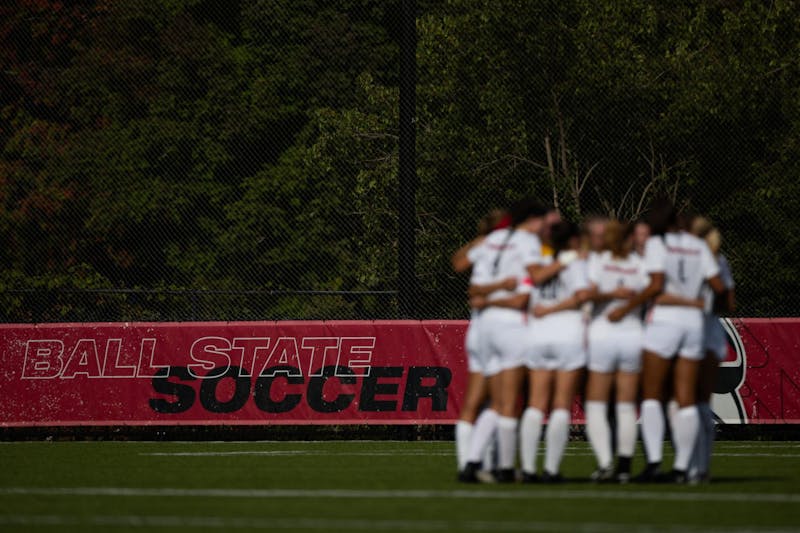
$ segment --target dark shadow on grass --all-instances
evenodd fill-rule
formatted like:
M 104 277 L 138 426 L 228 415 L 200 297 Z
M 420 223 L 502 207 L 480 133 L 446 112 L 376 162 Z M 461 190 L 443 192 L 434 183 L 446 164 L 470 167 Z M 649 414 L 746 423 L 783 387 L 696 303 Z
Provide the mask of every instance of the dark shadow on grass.
M 691 486 L 702 486 L 747 483 L 782 483 L 789 482 L 792 478 L 788 476 L 770 475 L 758 475 L 756 476 L 714 476 L 711 481 Z M 536 483 L 528 486 L 545 486 L 556 487 L 564 485 L 587 485 L 599 488 L 624 487 L 637 487 L 656 486 L 675 485 L 668 482 L 638 483 L 633 482 L 622 484 L 613 482 L 599 483 L 594 481 L 589 478 L 575 477 L 565 478 L 561 482 L 549 484 L 547 483 Z

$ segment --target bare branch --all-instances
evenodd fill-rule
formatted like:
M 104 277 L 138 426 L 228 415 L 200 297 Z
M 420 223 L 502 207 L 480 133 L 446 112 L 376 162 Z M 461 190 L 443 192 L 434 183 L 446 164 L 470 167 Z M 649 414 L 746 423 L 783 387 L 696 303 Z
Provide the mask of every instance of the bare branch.
M 551 179 L 553 190 L 553 196 L 554 208 L 559 211 L 559 205 L 557 188 L 556 183 L 556 175 L 552 153 L 549 134 L 546 134 L 544 140 L 546 154 L 549 172 Z

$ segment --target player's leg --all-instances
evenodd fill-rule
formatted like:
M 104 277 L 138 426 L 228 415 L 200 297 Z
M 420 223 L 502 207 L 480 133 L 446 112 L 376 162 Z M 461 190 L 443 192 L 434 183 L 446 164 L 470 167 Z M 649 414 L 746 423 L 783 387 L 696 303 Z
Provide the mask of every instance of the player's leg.
M 469 448 L 469 444 L 474 424 L 480 411 L 486 400 L 488 391 L 487 386 L 486 379 L 481 372 L 470 372 L 468 376 L 468 382 L 458 422 L 456 423 L 455 432 L 456 449 L 459 471 L 463 469 L 466 465 Z
M 663 441 L 665 433 L 665 421 L 662 406 L 663 389 L 671 367 L 671 361 L 652 351 L 646 350 L 643 352 L 642 391 L 641 417 L 642 425 L 642 435 L 647 461 L 647 465 L 644 471 L 637 477 L 637 481 L 653 481 L 659 469 L 663 456 Z
M 615 386 L 616 392 L 615 403 L 617 455 L 618 459 L 615 471 L 617 482 L 626 483 L 631 480 L 631 464 L 635 449 L 638 432 L 636 423 L 637 419 L 636 401 L 638 397 L 642 367 L 642 354 L 643 332 L 641 328 L 637 326 L 626 330 L 617 337 L 620 345 L 618 367 L 615 377 Z
M 616 469 L 616 479 L 622 483 L 630 481 L 631 464 L 635 449 L 637 437 L 637 429 L 636 422 L 637 418 L 636 403 L 640 381 L 640 372 L 618 371 L 615 378 L 616 390 L 616 400 L 615 404 L 617 431 L 617 453 L 618 461 Z
M 673 431 L 675 444 L 675 457 L 673 469 L 678 476 L 685 476 L 697 439 L 700 427 L 700 418 L 696 400 L 700 361 L 686 358 L 681 356 L 676 361 L 674 375 L 674 395 L 678 405 L 678 411 L 675 416 Z
M 499 373 L 491 373 L 486 376 L 487 385 L 490 401 L 489 407 L 483 410 L 477 418 L 473 427 L 469 443 L 466 465 L 459 474 L 459 480 L 465 482 L 478 482 L 476 475 L 482 466 L 482 461 L 487 448 L 496 435 L 500 405 L 499 400 L 502 389 L 502 383 L 499 377 Z
M 673 429 L 675 444 L 675 457 L 673 465 L 673 480 L 677 482 L 688 482 L 687 471 L 700 429 L 700 416 L 697 404 L 697 396 L 701 362 L 705 358 L 704 332 L 702 316 L 698 320 L 694 321 L 687 320 L 685 327 L 685 334 L 682 346 L 675 363 L 674 376 L 674 397 L 678 403 L 679 409 L 676 415 Z
M 612 444 L 611 427 L 607 416 L 608 402 L 613 381 L 613 374 L 609 372 L 603 372 L 590 370 L 587 381 L 585 402 L 586 434 L 597 460 L 597 469 L 592 475 L 592 479 L 596 481 L 604 481 L 611 478 L 612 470 Z
M 716 424 L 711 406 L 711 397 L 713 393 L 719 371 L 719 354 L 709 351 L 701 364 L 698 388 L 698 408 L 700 416 L 701 426 L 697 444 L 693 456 L 693 462 L 696 469 L 695 479 L 701 481 L 708 480 L 710 476 L 710 464 L 716 430 Z
M 499 376 L 501 382 L 499 416 L 497 426 L 498 466 L 496 477 L 499 482 L 510 482 L 515 480 L 514 472 L 517 450 L 517 430 L 518 426 L 517 409 L 517 403 L 519 399 L 519 394 L 526 371 L 523 367 L 514 367 L 501 372 Z
M 586 385 L 584 410 L 586 420 L 585 431 L 597 461 L 597 468 L 591 476 L 592 481 L 608 481 L 612 475 L 612 442 L 611 425 L 608 418 L 608 404 L 613 384 L 613 378 L 618 350 L 616 339 L 618 329 L 604 322 L 593 322 L 588 329 L 588 377 Z
M 529 380 L 529 389 L 528 406 L 523 414 L 520 429 L 520 451 L 523 481 L 531 482 L 536 480 L 537 472 L 536 461 L 544 417 L 549 408 L 551 392 L 553 385 L 554 372 L 546 369 L 533 369 L 528 372 Z
M 571 409 L 577 386 L 584 370 L 583 368 L 569 370 L 560 370 L 556 372 L 555 377 L 552 406 L 545 436 L 546 446 L 544 473 L 545 480 L 554 481 L 560 481 L 560 466 L 568 440 L 571 415 Z

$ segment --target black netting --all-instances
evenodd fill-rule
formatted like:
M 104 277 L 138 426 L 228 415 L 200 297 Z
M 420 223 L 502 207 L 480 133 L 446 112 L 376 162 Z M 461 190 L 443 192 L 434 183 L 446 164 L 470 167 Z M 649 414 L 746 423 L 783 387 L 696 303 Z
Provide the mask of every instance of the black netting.
M 0 6 L 0 143 L 0 321 L 235 320 L 420 318 L 466 318 L 465 277 L 451 272 L 450 254 L 474 235 L 479 217 L 528 194 L 557 204 L 566 217 L 578 220 L 597 213 L 633 220 L 655 194 L 668 193 L 682 206 L 707 215 L 719 226 L 737 282 L 740 316 L 784 316 L 797 314 L 800 279 L 796 258 L 800 236 L 800 158 L 800 3 L 786 2 L 560 0 L 556 2 L 379 0 L 133 0 L 124 2 L 19 0 Z M 412 183 L 401 180 L 401 85 L 414 73 Z M 415 71 L 403 70 L 405 6 L 416 16 Z

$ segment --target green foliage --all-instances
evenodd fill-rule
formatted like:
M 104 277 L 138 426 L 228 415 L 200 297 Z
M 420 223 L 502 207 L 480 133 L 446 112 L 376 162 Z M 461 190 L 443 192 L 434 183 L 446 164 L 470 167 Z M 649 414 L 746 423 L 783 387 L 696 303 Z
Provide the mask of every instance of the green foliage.
M 107 319 L 238 318 L 355 318 L 396 316 L 395 302 L 382 291 L 397 291 L 398 203 L 399 2 L 361 1 L 87 0 L 67 3 L 45 0 L 21 0 L 0 10 L 0 224 L 4 320 L 87 319 L 107 312 Z M 796 314 L 798 228 L 800 123 L 800 5 L 789 0 L 769 2 L 604 0 L 418 2 L 416 265 L 421 288 L 419 316 L 463 317 L 465 279 L 450 272 L 449 254 L 473 235 L 478 217 L 527 194 L 555 202 L 570 219 L 601 211 L 628 219 L 640 215 L 651 195 L 662 191 L 719 222 L 738 279 L 742 315 Z M 30 294 L 118 289 L 135 292 L 96 292 L 83 304 Z M 291 291 L 377 291 L 371 296 L 298 296 Z

